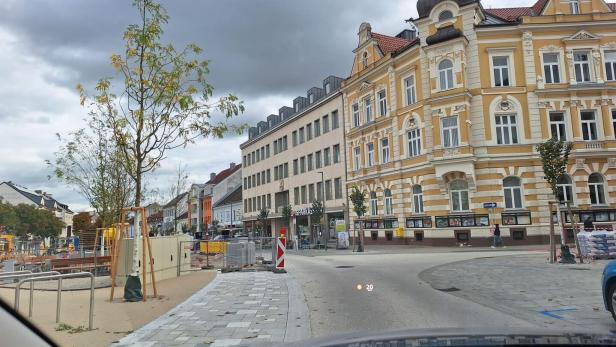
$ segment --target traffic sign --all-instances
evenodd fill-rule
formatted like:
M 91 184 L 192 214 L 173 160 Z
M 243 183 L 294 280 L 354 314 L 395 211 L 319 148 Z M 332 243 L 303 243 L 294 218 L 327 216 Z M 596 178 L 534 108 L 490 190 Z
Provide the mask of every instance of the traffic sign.
M 483 203 L 483 208 L 495 208 L 497 207 L 497 203 L 495 202 L 489 202 L 487 203 Z

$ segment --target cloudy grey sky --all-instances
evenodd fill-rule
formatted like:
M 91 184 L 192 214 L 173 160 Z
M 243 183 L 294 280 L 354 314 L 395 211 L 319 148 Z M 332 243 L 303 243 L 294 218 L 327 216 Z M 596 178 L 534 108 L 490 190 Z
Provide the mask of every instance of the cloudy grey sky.
M 210 81 L 221 95 L 232 91 L 245 101 L 246 110 L 241 121 L 252 124 L 286 105 L 330 74 L 346 78 L 351 68 L 352 50 L 357 44 L 357 31 L 361 22 L 370 22 L 374 32 L 394 35 L 409 26 L 403 20 L 416 15 L 415 0 L 313 0 L 309 1 L 289 0 L 169 0 L 163 2 L 171 18 L 163 39 L 179 47 L 194 41 L 204 49 L 204 57 L 211 60 Z M 75 87 L 78 82 L 90 91 L 99 78 L 116 76 L 109 63 L 110 54 L 122 52 L 122 34 L 126 27 L 137 20 L 131 0 L 1 0 L 0 5 L 0 181 L 10 180 L 31 189 L 44 189 L 76 210 L 87 209 L 87 204 L 72 188 L 47 179 L 49 172 L 44 161 L 52 158 L 58 144 L 55 133 L 65 134 L 83 126 L 84 111 L 80 106 Z M 231 161 L 240 162 L 239 144 L 247 138 L 242 135 L 219 140 L 201 140 L 191 147 L 171 152 L 161 168 L 149 177 L 150 184 L 166 191 L 175 167 L 181 162 L 187 164 L 192 182 L 204 182 L 211 172 L 223 170 Z M 509 0 L 506 6 L 529 6 L 534 0 Z M 484 7 L 501 7 L 503 1 L 483 0 Z

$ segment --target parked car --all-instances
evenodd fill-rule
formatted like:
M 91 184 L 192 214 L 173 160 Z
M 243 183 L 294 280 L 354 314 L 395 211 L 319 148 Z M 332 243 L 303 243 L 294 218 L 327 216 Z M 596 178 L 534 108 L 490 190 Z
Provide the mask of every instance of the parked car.
M 615 306 L 616 300 L 616 261 L 610 261 L 605 267 L 603 271 L 602 278 L 602 291 L 604 303 L 606 309 L 611 312 L 613 318 L 616 320 Z

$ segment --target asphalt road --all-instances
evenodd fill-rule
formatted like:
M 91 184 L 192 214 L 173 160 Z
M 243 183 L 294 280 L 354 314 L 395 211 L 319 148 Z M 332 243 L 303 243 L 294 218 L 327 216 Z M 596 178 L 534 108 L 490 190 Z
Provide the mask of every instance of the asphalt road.
M 463 252 L 406 254 L 347 254 L 341 255 L 307 256 L 287 254 L 287 266 L 289 273 L 297 279 L 302 286 L 309 310 L 311 323 L 311 333 L 313 337 L 329 336 L 354 331 L 383 331 L 401 329 L 453 328 L 480 328 L 484 329 L 501 328 L 534 328 L 533 324 L 513 317 L 504 313 L 432 288 L 429 284 L 419 279 L 419 273 L 434 266 L 462 260 L 498 255 L 520 254 L 520 252 L 500 252 L 495 253 L 489 252 Z M 369 285 L 372 285 L 372 291 L 367 290 Z

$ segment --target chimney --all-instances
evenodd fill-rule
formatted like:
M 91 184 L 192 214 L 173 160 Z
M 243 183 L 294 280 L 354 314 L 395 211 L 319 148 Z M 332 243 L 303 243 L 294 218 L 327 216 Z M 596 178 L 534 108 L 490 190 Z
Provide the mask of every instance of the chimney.
M 211 174 L 210 172 L 210 180 L 214 180 L 215 176 L 216 178 L 216 173 L 212 172 Z
M 230 169 L 231 169 L 235 168 L 236 164 L 233 162 L 231 162 L 230 165 Z

